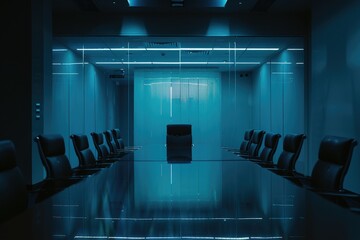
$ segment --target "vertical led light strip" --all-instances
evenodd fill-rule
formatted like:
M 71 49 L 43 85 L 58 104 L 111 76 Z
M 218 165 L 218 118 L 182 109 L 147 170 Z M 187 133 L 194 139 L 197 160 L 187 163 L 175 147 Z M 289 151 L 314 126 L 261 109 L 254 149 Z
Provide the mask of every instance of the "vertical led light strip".
M 170 166 L 170 183 L 172 186 L 172 163 Z
M 172 118 L 172 98 L 173 90 L 172 86 L 170 86 L 170 118 Z

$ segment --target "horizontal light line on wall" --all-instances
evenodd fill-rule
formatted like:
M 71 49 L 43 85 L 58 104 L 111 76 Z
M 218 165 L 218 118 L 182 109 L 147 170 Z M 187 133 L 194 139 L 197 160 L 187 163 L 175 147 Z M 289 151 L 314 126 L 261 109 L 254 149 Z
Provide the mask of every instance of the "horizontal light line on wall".
M 289 48 L 286 50 L 291 51 L 304 51 L 304 49 L 302 48 Z
M 162 82 L 150 83 L 144 84 L 144 86 L 161 85 L 165 84 L 180 85 L 185 85 L 202 86 L 208 86 L 208 84 L 202 83 L 197 83 L 181 82 L 173 82 L 167 81 L 169 82 Z M 155 219 L 154 219 L 152 220 L 157 220 Z
M 262 64 L 259 62 L 97 62 L 94 64 L 101 65 L 119 65 L 123 64 L 128 65 L 173 65 L 235 65 L 233 64 L 240 65 L 257 65 Z
M 282 65 L 290 65 L 293 63 L 291 62 L 267 62 L 267 64 Z
M 280 49 L 278 48 L 233 48 L 229 47 L 231 48 L 78 48 L 75 50 L 80 51 L 277 51 Z
M 295 64 L 300 65 L 304 65 L 304 62 L 298 62 Z
M 53 66 L 61 66 L 76 65 L 86 65 L 90 63 L 87 62 L 77 62 L 73 63 L 52 63 Z
M 218 51 L 243 51 L 247 49 L 245 48 L 214 48 L 211 50 Z
M 63 52 L 68 51 L 68 49 L 64 49 L 62 48 L 60 49 L 52 49 L 53 52 Z
M 166 236 L 168 237 L 160 236 L 150 236 L 146 237 L 138 236 L 94 236 L 88 235 L 80 236 L 82 235 L 78 235 L 73 238 L 78 239 L 113 239 L 134 240 L 144 240 L 165 239 L 196 239 L 217 240 L 239 240 L 264 239 L 262 240 L 269 239 L 283 239 L 283 237 L 281 236 L 265 236 L 235 237 L 224 237 L 218 236 L 214 237 L 208 236 Z
M 144 51 L 148 49 L 145 48 L 110 48 L 111 51 Z
M 280 49 L 278 48 L 246 48 L 246 50 L 253 51 L 277 51 Z
M 194 218 L 185 218 L 187 217 L 181 218 L 182 217 L 178 218 L 112 218 L 108 217 L 110 218 L 95 218 L 95 220 L 101 220 L 120 221 L 206 221 L 204 220 L 211 221 L 215 220 L 226 221 L 231 221 L 237 220 L 235 221 L 254 220 L 263 220 L 263 218 L 261 217 L 253 217 L 225 218 L 200 218 L 202 217 Z
M 56 72 L 51 74 L 55 75 L 77 75 L 80 73 L 66 73 L 65 73 Z

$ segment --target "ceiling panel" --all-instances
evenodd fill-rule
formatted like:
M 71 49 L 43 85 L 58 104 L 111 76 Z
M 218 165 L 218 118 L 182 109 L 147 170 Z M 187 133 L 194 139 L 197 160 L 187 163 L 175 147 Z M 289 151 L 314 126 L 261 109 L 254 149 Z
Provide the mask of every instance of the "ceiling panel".
M 181 62 L 181 68 L 194 67 L 210 67 L 219 69 L 219 71 L 229 71 L 229 66 L 232 68 L 236 67 L 236 71 L 251 71 L 259 67 L 259 63 L 266 63 L 272 56 L 289 47 L 289 46 L 303 48 L 301 38 L 279 37 L 190 37 L 126 37 L 62 37 L 56 39 L 58 45 L 73 51 L 81 56 L 84 54 L 85 61 L 92 63 L 104 71 L 109 73 L 124 68 L 132 70 L 136 68 L 145 67 L 179 67 Z M 278 48 L 278 51 L 264 49 L 252 51 L 248 50 L 250 48 Z M 83 48 L 92 48 L 94 51 L 80 50 Z M 233 50 L 236 48 L 245 48 L 241 50 Z M 99 65 L 98 62 L 107 63 Z M 223 50 L 215 50 L 219 48 Z

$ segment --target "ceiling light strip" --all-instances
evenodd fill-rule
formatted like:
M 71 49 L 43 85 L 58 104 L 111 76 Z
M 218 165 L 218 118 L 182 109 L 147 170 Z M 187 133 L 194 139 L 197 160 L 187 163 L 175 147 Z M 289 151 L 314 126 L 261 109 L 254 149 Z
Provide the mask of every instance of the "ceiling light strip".
M 80 51 L 244 51 L 248 50 L 249 51 L 277 51 L 280 49 L 278 48 L 78 48 L 75 50 Z
M 304 48 L 289 48 L 286 50 L 291 51 L 304 51 Z
M 241 65 L 258 65 L 262 63 L 260 62 L 97 62 L 94 64 L 101 65 L 119 65 L 123 64 L 128 65 L 234 65 L 232 64 Z
M 237 237 L 223 237 L 219 236 L 217 237 L 207 236 L 165 236 L 167 237 L 159 236 L 152 236 L 146 237 L 138 236 L 94 236 L 88 235 L 80 236 L 82 235 L 78 235 L 73 238 L 75 239 L 113 239 L 134 240 L 145 240 L 166 239 L 195 239 L 216 240 L 241 240 L 262 239 L 283 239 L 283 237 L 281 236 L 267 236 L 261 237 L 263 236 Z
M 251 51 L 277 51 L 280 49 L 278 48 L 246 48 L 246 50 Z

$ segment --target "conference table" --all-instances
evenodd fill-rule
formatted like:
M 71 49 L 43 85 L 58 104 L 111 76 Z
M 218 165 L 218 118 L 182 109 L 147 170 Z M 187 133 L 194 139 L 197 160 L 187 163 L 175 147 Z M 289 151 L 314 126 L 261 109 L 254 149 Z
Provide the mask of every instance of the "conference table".
M 242 158 L 220 147 L 196 145 L 179 158 L 170 153 L 164 144 L 146 146 L 128 154 L 115 163 L 52 195 L 39 201 L 30 208 L 0 226 L 0 239 L 182 239 L 216 239 L 220 240 L 253 239 L 358 239 L 360 235 L 360 215 L 356 208 L 341 204 L 339 198 L 330 198 L 305 188 L 288 178 L 274 173 L 247 159 Z

